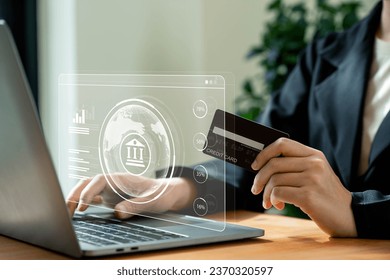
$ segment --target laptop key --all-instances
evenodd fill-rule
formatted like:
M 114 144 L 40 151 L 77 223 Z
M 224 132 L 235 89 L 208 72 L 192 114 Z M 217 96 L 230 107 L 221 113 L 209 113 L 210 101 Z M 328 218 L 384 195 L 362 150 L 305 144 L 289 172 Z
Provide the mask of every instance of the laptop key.
M 99 246 L 107 245 L 122 244 L 138 242 L 149 242 L 159 240 L 165 240 L 175 238 L 182 238 L 184 236 L 170 232 L 146 227 L 125 222 L 92 216 L 88 216 L 80 218 L 74 218 L 74 227 L 79 240 L 91 244 Z

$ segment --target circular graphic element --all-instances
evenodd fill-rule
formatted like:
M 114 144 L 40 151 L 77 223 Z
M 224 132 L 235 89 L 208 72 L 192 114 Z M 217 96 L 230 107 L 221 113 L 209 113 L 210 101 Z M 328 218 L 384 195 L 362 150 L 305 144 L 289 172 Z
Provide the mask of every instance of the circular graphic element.
M 205 199 L 198 197 L 200 198 L 196 198 L 193 203 L 193 209 L 194 211 L 197 215 L 202 216 L 206 215 L 208 211 L 208 205 Z
M 193 144 L 194 148 L 198 151 L 202 151 L 206 148 L 208 141 L 207 143 L 207 138 L 203 133 L 199 132 L 195 134 L 193 138 Z
M 200 119 L 205 117 L 207 115 L 208 111 L 208 107 L 205 101 L 201 100 L 199 100 L 195 102 L 193 106 L 193 112 L 196 117 Z
M 172 134 L 167 122 L 158 109 L 150 103 L 140 99 L 129 99 L 119 103 L 113 107 L 104 120 L 101 129 L 99 139 L 99 157 L 101 166 L 108 183 L 113 190 L 124 199 L 139 197 L 145 198 L 150 195 L 155 194 L 152 199 L 158 198 L 165 190 L 168 184 L 165 179 L 165 183 L 150 184 L 150 178 L 172 178 L 175 162 L 175 148 Z M 150 202 L 146 198 L 142 203 Z
M 202 184 L 207 181 L 208 177 L 208 173 L 206 168 L 202 165 L 198 165 L 194 168 L 193 173 L 194 180 L 200 184 Z

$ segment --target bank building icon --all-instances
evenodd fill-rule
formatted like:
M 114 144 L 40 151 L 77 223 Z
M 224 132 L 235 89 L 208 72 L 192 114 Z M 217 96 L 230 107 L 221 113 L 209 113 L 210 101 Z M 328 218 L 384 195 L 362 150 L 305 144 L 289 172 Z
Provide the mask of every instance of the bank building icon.
M 141 135 L 136 133 L 129 133 L 123 140 L 120 146 L 120 150 L 119 155 L 122 166 L 125 170 L 131 174 L 136 175 L 142 175 L 149 170 L 151 162 L 151 150 L 149 145 L 145 138 Z
M 144 157 L 145 145 L 141 143 L 141 142 L 134 138 L 133 139 L 129 141 L 125 144 L 127 152 L 126 162 L 124 163 L 128 166 L 131 166 L 145 168 L 146 166 L 145 167 Z

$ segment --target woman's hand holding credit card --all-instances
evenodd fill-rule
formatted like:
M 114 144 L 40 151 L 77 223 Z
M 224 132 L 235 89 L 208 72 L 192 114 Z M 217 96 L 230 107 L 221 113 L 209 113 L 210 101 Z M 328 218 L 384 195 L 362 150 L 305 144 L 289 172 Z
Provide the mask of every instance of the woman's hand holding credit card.
M 357 236 L 351 206 L 352 197 L 350 192 L 345 188 L 333 170 L 322 152 L 298 142 L 290 139 L 288 134 L 217 109 L 211 125 L 203 152 L 209 155 L 242 167 L 256 173 L 251 191 L 255 195 L 263 192 L 263 207 L 267 209 L 273 206 L 279 210 L 283 209 L 286 203 L 292 204 L 298 207 L 310 217 L 325 232 L 332 236 L 345 237 Z
M 220 110 L 216 110 L 214 117 L 209 130 L 206 143 L 203 152 L 206 154 L 244 168 L 255 173 L 251 166 L 257 155 L 267 146 L 276 140 L 282 137 L 290 137 L 287 133 L 268 127 L 227 112 Z

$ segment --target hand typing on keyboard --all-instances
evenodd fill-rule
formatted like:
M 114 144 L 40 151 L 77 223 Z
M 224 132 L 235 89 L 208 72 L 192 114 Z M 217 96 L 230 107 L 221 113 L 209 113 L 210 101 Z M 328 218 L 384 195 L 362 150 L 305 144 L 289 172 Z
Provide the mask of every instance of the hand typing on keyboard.
M 104 175 L 98 175 L 79 182 L 70 192 L 66 200 L 69 211 L 72 216 L 76 210 L 80 211 L 84 211 L 92 204 L 108 204 L 113 206 L 116 217 L 120 219 L 126 219 L 136 214 L 144 212 L 154 212 L 177 211 L 187 206 L 195 195 L 195 188 L 191 182 L 183 178 L 161 179 L 155 179 L 136 176 L 128 174 L 115 174 L 115 178 L 127 183 L 124 187 L 118 188 L 108 183 Z M 159 185 L 164 185 L 164 188 L 159 188 L 154 192 L 149 195 L 140 197 L 133 197 L 128 195 L 127 188 L 132 193 L 137 190 L 152 189 Z

